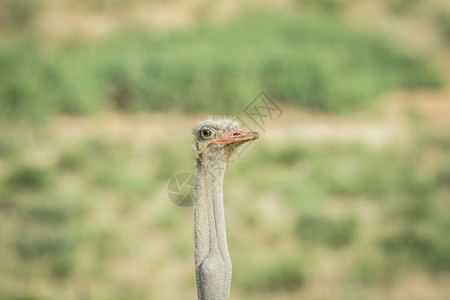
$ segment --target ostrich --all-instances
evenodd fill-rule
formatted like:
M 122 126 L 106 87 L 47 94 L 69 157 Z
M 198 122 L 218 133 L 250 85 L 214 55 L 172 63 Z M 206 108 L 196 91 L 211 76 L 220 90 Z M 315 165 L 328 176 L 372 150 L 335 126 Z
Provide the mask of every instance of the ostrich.
M 200 121 L 194 128 L 193 156 L 196 163 L 196 182 L 194 192 L 194 252 L 197 293 L 200 300 L 222 300 L 229 299 L 231 280 L 232 267 L 227 244 L 223 199 L 223 179 L 228 160 L 235 149 L 244 143 L 258 138 L 258 133 L 241 129 L 236 121 L 216 117 Z

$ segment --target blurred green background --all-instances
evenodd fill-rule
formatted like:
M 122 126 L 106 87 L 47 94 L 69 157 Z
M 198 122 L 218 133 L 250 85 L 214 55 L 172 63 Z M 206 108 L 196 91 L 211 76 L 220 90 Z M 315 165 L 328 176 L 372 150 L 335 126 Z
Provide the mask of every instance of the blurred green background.
M 286 0 L 282 1 L 74 0 L 0 0 L 0 299 L 196 299 L 193 263 L 192 209 L 174 206 L 167 197 L 167 185 L 174 174 L 195 172 L 190 152 L 191 128 L 197 120 L 211 114 L 227 114 L 241 117 L 262 136 L 231 164 L 225 180 L 225 204 L 230 252 L 233 263 L 232 299 L 450 299 L 450 40 L 450 3 L 446 0 Z M 244 108 L 263 90 L 284 112 L 267 119 L 263 132 L 245 115 Z

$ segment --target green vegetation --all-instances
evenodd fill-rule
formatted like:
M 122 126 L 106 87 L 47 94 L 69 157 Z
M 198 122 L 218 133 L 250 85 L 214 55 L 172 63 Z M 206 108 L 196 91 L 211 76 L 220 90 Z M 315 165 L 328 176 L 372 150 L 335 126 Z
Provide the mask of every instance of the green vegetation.
M 449 43 L 450 41 L 450 12 L 446 11 L 442 11 L 437 14 L 437 15 L 435 19 L 436 26 L 438 30 L 441 34 L 446 42 Z
M 323 216 L 307 215 L 302 215 L 299 220 L 298 227 L 297 225 L 299 237 L 306 241 L 324 243 L 332 247 L 342 247 L 351 243 L 354 237 L 356 226 L 355 218 L 348 217 L 341 220 L 332 220 Z
M 334 14 L 341 11 L 347 7 L 355 1 L 353 0 L 312 0 L 314 1 L 308 0 L 295 0 L 296 4 L 301 8 L 299 9 L 311 9 Z
M 406 226 L 395 233 L 393 233 L 381 241 L 381 246 L 387 256 L 399 264 L 404 265 L 418 264 L 434 272 L 447 271 L 450 269 L 450 259 L 448 254 L 450 250 L 450 242 L 444 237 L 450 228 L 450 225 L 447 219 L 443 220 L 433 220 L 428 224 L 424 225 L 431 228 L 421 228 L 412 224 Z
M 186 111 L 207 111 L 211 113 L 229 113 L 241 111 L 262 89 L 276 99 L 315 110 L 338 112 L 353 110 L 368 105 L 384 92 L 395 89 L 436 87 L 442 85 L 439 76 L 428 67 L 424 59 L 409 53 L 375 35 L 351 29 L 338 20 L 327 16 L 282 16 L 263 14 L 242 16 L 226 26 L 203 25 L 194 30 L 158 36 L 137 30 L 125 31 L 103 41 L 90 42 L 73 42 L 53 52 L 44 51 L 38 41 L 11 41 L 0 47 L 0 96 L 3 116 L 12 117 L 29 116 L 40 118 L 57 113 L 79 114 L 111 108 L 124 111 L 180 109 Z
M 19 166 L 15 169 L 12 172 L 6 180 L 7 186 L 11 188 L 24 189 L 41 189 L 47 186 L 51 183 L 51 174 L 47 170 L 40 168 L 32 166 L 25 165 L 23 166 Z
M 385 0 L 388 9 L 395 13 L 402 14 L 408 13 L 417 9 L 425 1 L 421 0 Z
M 291 212 L 287 219 L 295 218 L 295 222 L 290 222 L 282 228 L 286 229 L 290 227 L 301 245 L 301 254 L 310 256 L 309 247 L 316 249 L 318 245 L 323 245 L 333 251 L 350 248 L 357 257 L 354 262 L 349 280 L 365 284 L 383 284 L 394 281 L 403 271 L 418 268 L 434 274 L 450 272 L 448 254 L 450 243 L 446 235 L 449 229 L 448 214 L 449 185 L 448 166 L 444 153 L 448 151 L 448 137 L 444 134 L 439 135 L 427 134 L 419 136 L 409 148 L 395 147 L 375 150 L 359 145 L 340 144 L 318 145 L 290 144 L 279 147 L 264 147 L 260 145 L 237 164 L 231 168 L 232 176 L 244 176 L 246 181 L 251 180 L 258 197 L 275 193 L 282 195 L 281 198 L 289 204 Z M 368 226 L 374 226 L 359 213 L 351 208 L 359 206 L 371 205 L 374 214 L 379 214 L 377 223 L 379 236 L 371 236 L 369 246 L 365 236 Z M 430 164 L 426 156 L 432 150 L 439 159 Z M 267 228 L 267 237 L 270 241 L 273 229 Z M 335 209 L 343 206 L 351 210 L 340 211 Z M 277 229 L 274 234 L 281 234 L 284 229 Z M 278 175 L 260 177 L 262 173 Z M 257 221 L 258 227 L 263 227 L 264 222 Z M 263 218 L 259 214 L 252 219 Z M 368 247 L 370 251 L 362 250 Z
M 442 133 L 420 132 L 409 147 L 389 147 L 375 149 L 359 144 L 306 144 L 293 142 L 273 146 L 262 140 L 246 151 L 237 164 L 231 164 L 225 185 L 230 249 L 234 262 L 234 292 L 238 297 L 256 298 L 264 294 L 275 296 L 280 293 L 297 293 L 321 276 L 319 265 L 323 261 L 333 260 L 338 274 L 347 274 L 338 280 L 342 289 L 356 285 L 375 287 L 394 283 L 406 272 L 413 269 L 436 276 L 450 272 L 448 232 L 450 170 L 446 154 L 450 144 L 448 136 Z M 9 163 L 1 178 L 0 203 L 0 237 L 3 248 L 0 260 L 3 275 L 24 283 L 37 276 L 49 285 L 77 281 L 80 276 L 100 286 L 108 276 L 116 276 L 112 266 L 128 260 L 147 258 L 145 263 L 132 262 L 139 274 L 152 269 L 165 275 L 173 260 L 187 268 L 180 275 L 188 281 L 186 288 L 193 289 L 191 267 L 192 249 L 189 238 L 192 229 L 191 210 L 174 207 L 164 194 L 171 173 L 193 170 L 188 148 L 181 150 L 180 143 L 187 144 L 189 139 L 180 140 L 171 136 L 158 140 L 146 151 L 125 141 L 87 137 L 69 147 L 53 148 L 59 140 L 48 136 L 45 143 L 38 146 L 52 152 L 53 162 L 35 167 L 21 163 L 27 139 L 18 142 L 17 163 Z M 138 294 L 148 289 L 146 283 L 138 281 L 132 284 L 133 291 Z M 14 295 L 23 289 L 0 289 L 0 295 Z M 107 295 L 118 294 L 120 287 L 104 286 Z M 427 159 L 432 150 L 437 160 Z M 54 291 L 58 296 L 66 293 Z
M 239 275 L 241 278 L 239 284 L 248 292 L 252 292 L 271 293 L 283 291 L 290 291 L 300 289 L 304 283 L 304 276 L 300 267 L 297 259 L 289 258 L 290 259 L 284 258 L 282 259 L 277 258 L 271 259 L 261 260 L 258 265 L 248 267 L 248 270 L 244 270 L 244 274 Z
M 375 147 L 359 142 L 297 139 L 289 135 L 309 120 L 325 125 L 328 119 L 347 121 L 349 115 L 331 116 L 327 115 L 372 108 L 383 94 L 400 90 L 436 88 L 445 84 L 445 68 L 441 75 L 430 66 L 444 67 L 450 33 L 449 12 L 444 1 L 406 0 L 297 0 L 278 13 L 252 12 L 216 22 L 215 4 L 182 4 L 167 0 L 0 0 L 0 174 L 0 299 L 195 299 L 195 283 L 192 258 L 192 209 L 176 207 L 167 197 L 167 184 L 174 175 L 193 172 L 189 129 L 198 113 L 243 115 L 243 110 L 262 89 L 282 106 L 286 116 L 298 107 L 305 109 L 277 122 L 277 139 L 260 138 L 229 166 L 225 180 L 225 195 L 228 239 L 233 265 L 232 299 L 422 299 L 416 288 L 428 299 L 447 299 L 450 268 L 450 158 L 450 134 L 441 126 L 446 120 L 428 117 L 431 105 L 444 103 L 445 90 L 434 100 L 432 91 L 423 97 L 431 101 L 423 118 L 419 108 L 400 101 L 394 110 L 415 110 L 398 117 L 412 117 L 408 134 L 397 141 Z M 170 9 L 188 6 L 194 20 L 189 28 L 166 31 L 148 30 L 148 23 L 135 25 L 134 16 L 163 6 L 170 1 Z M 79 19 L 81 25 L 98 26 L 106 30 L 105 36 L 71 35 L 70 27 L 47 31 L 46 13 Z M 412 45 L 403 42 L 418 36 L 407 32 L 419 25 L 433 57 L 414 53 Z M 390 39 L 367 28 L 380 26 L 393 30 Z M 364 26 L 356 20 L 371 15 Z M 296 121 L 309 111 L 314 111 L 304 120 Z M 146 110 L 152 114 L 127 114 Z M 41 123 L 27 120 L 47 120 Z
M 40 9 L 43 4 L 42 0 L 0 0 L 0 9 L 2 12 L 2 16 L 1 25 L 10 30 L 14 30 L 23 29 L 31 25 L 34 20 L 38 14 Z
M 73 248 L 74 244 L 70 237 L 70 233 L 60 230 L 56 230 L 52 228 L 47 228 L 43 229 L 33 229 L 28 231 L 18 239 L 16 246 L 18 253 L 23 257 L 34 257 L 47 255 L 51 256 L 70 251 Z

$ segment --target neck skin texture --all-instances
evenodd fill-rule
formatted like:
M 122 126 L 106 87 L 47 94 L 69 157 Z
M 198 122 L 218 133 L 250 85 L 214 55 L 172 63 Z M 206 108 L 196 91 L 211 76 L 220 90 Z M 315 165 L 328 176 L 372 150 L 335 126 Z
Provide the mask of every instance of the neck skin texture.
M 197 292 L 199 300 L 224 300 L 229 299 L 231 280 L 231 261 L 229 256 L 226 233 L 223 198 L 223 180 L 227 162 L 225 161 L 206 164 L 199 159 L 196 159 L 196 184 L 194 192 L 194 227 L 195 265 Z

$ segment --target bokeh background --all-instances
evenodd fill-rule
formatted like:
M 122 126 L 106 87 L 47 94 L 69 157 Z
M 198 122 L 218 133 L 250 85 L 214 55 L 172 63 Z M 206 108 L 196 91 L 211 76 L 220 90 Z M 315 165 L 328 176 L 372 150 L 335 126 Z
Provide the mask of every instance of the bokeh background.
M 450 299 L 450 2 L 446 0 L 290 0 L 239 1 L 169 0 L 0 0 L 0 299 L 196 299 L 193 263 L 192 209 L 176 207 L 167 197 L 167 185 L 174 174 L 195 172 L 190 152 L 192 136 L 190 129 L 197 120 L 211 114 L 227 114 L 241 117 L 254 127 L 244 110 L 262 90 L 284 111 L 267 118 L 259 137 L 230 165 L 225 182 L 225 204 L 230 251 L 233 264 L 232 299 Z

